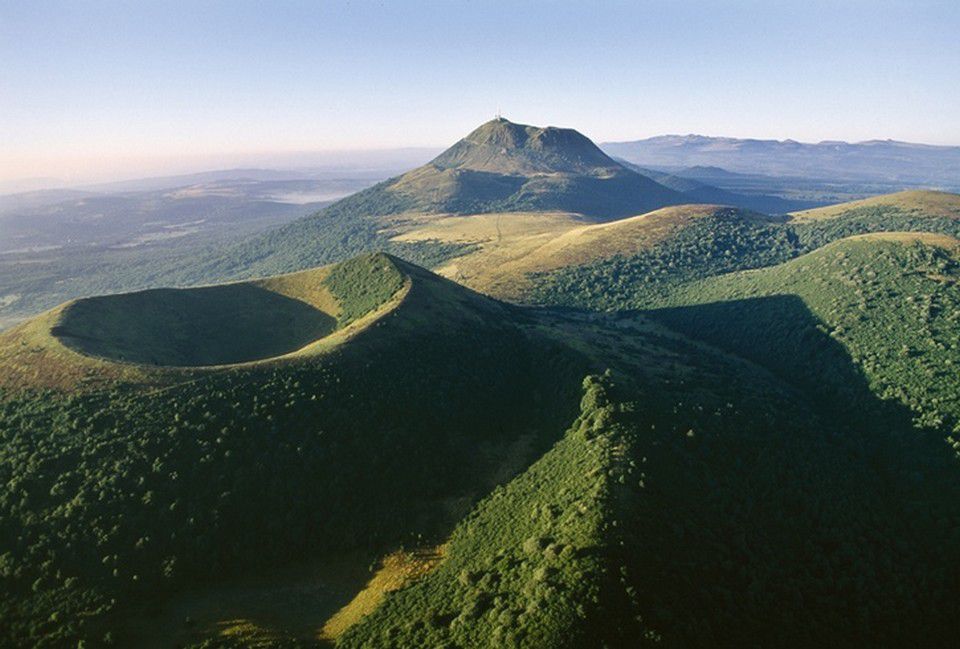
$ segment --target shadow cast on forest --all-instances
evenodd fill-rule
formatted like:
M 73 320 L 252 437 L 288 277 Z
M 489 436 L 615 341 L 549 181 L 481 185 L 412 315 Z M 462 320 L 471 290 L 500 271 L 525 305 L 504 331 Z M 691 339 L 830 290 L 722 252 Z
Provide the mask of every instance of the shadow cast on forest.
M 942 430 L 917 428 L 912 411 L 897 401 L 878 399 L 866 377 L 844 348 L 797 296 L 777 296 L 646 311 L 641 314 L 687 337 L 749 362 L 743 375 L 772 375 L 790 393 L 785 401 L 756 402 L 728 421 L 664 413 L 655 428 L 700 424 L 697 436 L 684 441 L 661 433 L 647 468 L 648 484 L 663 486 L 654 498 L 637 497 L 628 526 L 634 544 L 623 560 L 635 578 L 637 591 L 648 593 L 649 623 L 679 631 L 680 646 L 716 646 L 717 642 L 758 646 L 910 646 L 941 646 L 959 630 L 953 598 L 959 578 L 960 468 Z M 693 383 L 683 401 L 696 399 Z M 728 387 L 736 393 L 740 385 L 733 376 Z M 683 584 L 695 574 L 696 587 Z

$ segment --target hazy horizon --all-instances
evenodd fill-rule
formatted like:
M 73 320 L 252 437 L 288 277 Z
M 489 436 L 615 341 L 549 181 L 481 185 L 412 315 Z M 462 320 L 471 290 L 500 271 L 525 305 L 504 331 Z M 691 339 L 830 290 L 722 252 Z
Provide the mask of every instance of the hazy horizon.
M 0 194 L 56 188 L 79 188 L 147 178 L 198 174 L 212 171 L 253 169 L 329 171 L 348 170 L 355 172 L 362 169 L 399 171 L 424 163 L 451 145 L 453 141 L 441 145 L 382 148 L 286 151 L 230 152 L 189 156 L 172 154 L 168 157 L 156 159 L 146 157 L 138 160 L 122 159 L 104 159 L 105 170 L 97 172 L 86 171 L 60 176 L 36 176 L 0 178 Z M 636 140 L 663 137 L 705 137 L 721 139 L 752 139 L 781 142 L 792 141 L 804 144 L 823 144 L 832 140 L 803 141 L 792 138 L 740 138 L 719 134 L 691 133 L 663 133 Z M 841 140 L 853 144 L 875 141 L 893 141 L 910 144 L 947 147 L 960 145 L 933 145 L 923 142 L 908 142 L 886 138 L 873 138 L 869 140 Z M 631 139 L 610 139 L 608 142 L 627 142 Z
M 441 149 L 501 110 L 511 121 L 576 128 L 598 142 L 634 140 L 671 133 L 811 142 L 893 140 L 939 145 L 960 145 L 960 89 L 955 82 L 960 53 L 955 43 L 960 7 L 949 2 L 859 2 L 829 3 L 614 2 L 597 7 L 572 2 L 406 3 L 402 5 L 222 2 L 126 6 L 103 2 L 43 2 L 0 7 L 0 52 L 7 64 L 0 72 L 0 140 L 0 183 L 45 177 L 69 185 L 255 165 L 302 155 L 322 157 L 406 148 Z

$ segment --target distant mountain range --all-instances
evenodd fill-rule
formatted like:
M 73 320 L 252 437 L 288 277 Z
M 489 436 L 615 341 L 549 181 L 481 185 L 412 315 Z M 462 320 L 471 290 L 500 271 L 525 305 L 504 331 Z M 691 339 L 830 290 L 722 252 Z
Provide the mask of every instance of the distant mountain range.
M 605 143 L 600 147 L 609 154 L 639 165 L 665 169 L 675 169 L 696 166 L 710 166 L 741 173 L 821 179 L 827 178 L 858 182 L 875 182 L 880 181 L 932 185 L 955 189 L 960 187 L 960 146 L 937 146 L 886 140 L 876 140 L 854 143 L 827 141 L 816 143 L 688 135 L 664 135 L 641 140 Z
M 644 168 L 624 160 L 619 161 L 626 166 L 681 194 L 685 203 L 694 203 L 728 205 L 770 214 L 783 214 L 789 212 L 823 205 L 825 201 L 790 199 L 770 194 L 749 192 L 743 193 L 734 192 L 720 186 L 727 184 L 735 184 L 741 176 L 718 168 L 695 167 L 672 173 Z M 704 182 L 710 170 L 715 170 L 716 184 Z

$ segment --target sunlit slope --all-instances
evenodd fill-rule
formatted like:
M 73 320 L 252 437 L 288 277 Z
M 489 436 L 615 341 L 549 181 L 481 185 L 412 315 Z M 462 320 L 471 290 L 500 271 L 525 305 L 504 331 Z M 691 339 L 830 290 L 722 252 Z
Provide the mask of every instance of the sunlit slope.
M 473 249 L 439 267 L 436 272 L 481 291 L 507 299 L 524 300 L 534 285 L 536 275 L 640 254 L 657 246 L 678 239 L 699 238 L 699 232 L 728 223 L 733 228 L 745 228 L 765 234 L 778 220 L 751 212 L 713 205 L 685 205 L 664 208 L 640 215 L 603 223 L 585 222 L 564 214 L 548 215 L 517 213 L 450 218 L 416 228 L 398 237 L 399 241 L 420 241 L 433 240 L 470 245 Z
M 586 137 L 572 129 L 523 125 L 497 118 L 480 126 L 429 163 L 348 197 L 317 213 L 214 254 L 192 267 L 171 271 L 169 278 L 180 278 L 279 273 L 335 261 L 370 250 L 385 250 L 430 268 L 470 250 L 469 246 L 432 240 L 407 241 L 392 238 L 422 223 L 437 221 L 445 217 L 506 212 L 573 213 L 596 221 L 620 218 L 683 202 L 679 194 L 613 161 Z
M 717 211 L 708 218 L 694 220 L 687 227 L 679 228 L 647 247 L 639 247 L 632 252 L 626 246 L 621 254 L 604 255 L 563 263 L 532 272 L 513 274 L 514 285 L 522 286 L 521 298 L 529 302 L 608 309 L 637 308 L 659 304 L 679 287 L 704 278 L 782 263 L 845 237 L 875 232 L 929 232 L 960 237 L 960 219 L 947 215 L 947 205 L 960 205 L 960 196 L 927 192 L 907 192 L 871 199 L 870 205 L 845 204 L 831 208 L 837 210 L 832 218 L 766 217 L 729 209 Z
M 800 212 L 793 214 L 790 223 L 806 250 L 811 250 L 836 240 L 853 235 L 887 231 L 934 232 L 960 237 L 960 195 L 943 192 L 914 190 L 902 192 Z
M 854 210 L 862 210 L 866 208 L 889 208 L 908 213 L 915 213 L 920 215 L 946 217 L 960 220 L 960 195 L 944 192 L 925 190 L 910 190 L 891 194 L 877 196 L 865 199 L 796 212 L 792 216 L 798 220 L 808 220 L 829 219 L 843 216 Z
M 514 308 L 494 301 L 386 255 L 368 255 L 330 269 L 323 279 L 337 306 L 338 330 L 294 353 L 276 358 L 208 368 L 151 368 L 87 356 L 62 346 L 57 350 L 80 361 L 100 383 L 85 392 L 67 382 L 41 393 L 29 382 L 4 391 L 0 404 L 0 475 L 6 487 L 0 495 L 0 606 L 4 644 L 31 646 L 43 638 L 52 646 L 76 646 L 78 638 L 97 643 L 108 633 L 122 645 L 135 646 L 136 604 L 161 602 L 178 591 L 245 572 L 342 551 L 386 552 L 417 538 L 442 538 L 476 499 L 523 468 L 560 434 L 575 411 L 577 385 L 585 370 L 580 356 L 536 332 Z M 4 338 L 18 356 L 22 347 L 20 338 Z M 276 290 L 290 277 L 263 281 Z
M 872 392 L 883 398 L 897 400 L 909 406 L 923 423 L 952 429 L 960 423 L 960 381 L 956 368 L 960 363 L 960 242 L 949 236 L 919 233 L 881 233 L 848 238 L 779 266 L 728 275 L 694 283 L 671 295 L 668 303 L 680 305 L 728 302 L 738 305 L 750 304 L 742 301 L 762 296 L 795 295 L 821 320 L 823 329 L 846 350 L 869 381 Z M 679 310 L 671 322 L 690 334 L 709 339 L 722 339 L 748 354 L 751 343 L 750 330 L 735 325 L 750 314 L 718 307 L 715 314 L 701 308 L 702 320 L 685 319 Z M 768 362 L 791 363 L 792 373 L 803 374 L 802 367 L 817 368 L 818 349 L 804 345 L 804 334 L 793 330 L 789 317 L 769 321 L 769 335 L 783 339 L 784 354 L 771 357 Z M 836 391 L 829 373 L 818 373 L 808 368 L 808 380 Z
M 617 308 L 621 292 L 632 287 L 641 292 L 631 306 L 658 301 L 675 286 L 701 278 L 783 262 L 844 237 L 864 233 L 890 231 L 929 231 L 960 236 L 960 222 L 950 206 L 960 206 L 960 196 L 933 192 L 906 192 L 823 209 L 833 217 L 813 218 L 802 212 L 790 217 L 773 217 L 734 208 L 714 205 L 685 205 L 668 207 L 635 216 L 602 223 L 589 222 L 570 214 L 509 213 L 446 218 L 416 225 L 393 240 L 405 244 L 436 242 L 463 247 L 464 253 L 437 267 L 437 272 L 479 290 L 506 299 L 538 303 Z M 594 287 L 590 300 L 583 303 L 588 284 Z

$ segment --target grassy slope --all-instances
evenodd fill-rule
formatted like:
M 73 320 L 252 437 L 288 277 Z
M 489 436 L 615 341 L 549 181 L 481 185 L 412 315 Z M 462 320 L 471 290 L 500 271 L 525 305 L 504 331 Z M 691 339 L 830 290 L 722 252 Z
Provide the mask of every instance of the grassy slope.
M 930 192 L 910 192 L 872 199 L 873 204 L 839 207 L 832 218 L 765 219 L 734 211 L 721 211 L 708 218 L 696 220 L 649 247 L 637 251 L 572 261 L 568 265 L 529 274 L 526 279 L 515 277 L 513 282 L 524 286 L 520 296 L 535 303 L 572 305 L 606 309 L 636 308 L 659 303 L 679 287 L 692 281 L 736 271 L 767 266 L 788 260 L 842 238 L 872 232 L 895 231 L 932 232 L 960 237 L 960 196 Z M 957 206 L 955 216 L 944 216 L 943 205 Z M 927 210 L 928 203 L 941 206 Z
M 694 279 L 784 261 L 847 236 L 878 231 L 931 231 L 960 236 L 960 196 L 935 192 L 907 192 L 823 209 L 831 218 L 813 218 L 805 213 L 783 218 L 773 218 L 741 210 L 708 205 L 675 206 L 606 223 L 586 223 L 566 214 L 510 213 L 445 218 L 437 221 L 411 224 L 409 229 L 394 238 L 394 242 L 441 242 L 472 247 L 438 267 L 436 272 L 487 293 L 506 299 L 552 304 L 572 304 L 582 289 L 578 284 L 646 284 L 649 300 L 663 295 L 675 286 Z M 603 290 L 598 289 L 596 299 L 588 306 L 610 308 L 621 306 L 611 300 L 603 301 Z
M 60 306 L 0 335 L 0 359 L 6 370 L 0 377 L 0 390 L 48 389 L 88 391 L 115 382 L 167 385 L 204 373 L 200 366 L 267 360 L 289 354 L 312 354 L 337 346 L 392 308 L 404 296 L 404 276 L 388 258 L 368 255 L 343 264 L 252 281 L 190 289 L 163 289 L 76 300 Z
M 711 205 L 686 205 L 664 208 L 629 218 L 603 223 L 585 223 L 564 215 L 544 215 L 533 213 L 506 214 L 452 218 L 418 227 L 396 238 L 403 241 L 432 240 L 468 243 L 474 246 L 473 250 L 444 264 L 437 272 L 479 290 L 507 299 L 523 298 L 530 292 L 530 275 L 598 263 L 617 257 L 630 257 L 671 239 L 699 220 L 729 219 L 733 214 L 750 223 L 776 222 L 761 215 Z
M 663 238 L 635 252 L 591 259 L 563 267 L 529 274 L 527 287 L 523 294 L 526 300 L 536 303 L 606 309 L 636 308 L 667 295 L 678 286 L 700 278 L 748 268 L 756 268 L 786 260 L 796 255 L 800 246 L 795 234 L 778 221 L 757 217 L 735 210 L 725 209 L 682 223 Z
M 739 300 L 771 295 L 796 295 L 822 322 L 831 337 L 842 344 L 867 377 L 874 392 L 884 398 L 896 399 L 911 407 L 925 425 L 956 427 L 960 422 L 960 386 L 954 368 L 960 364 L 960 338 L 957 320 L 960 316 L 960 257 L 957 240 L 939 235 L 891 233 L 880 235 L 866 235 L 841 241 L 779 266 L 734 274 L 690 284 L 670 297 L 668 302 L 680 305 Z M 790 326 L 785 319 L 780 326 Z
M 386 262 L 410 279 L 409 289 L 393 309 L 353 335 L 348 344 L 281 360 L 186 375 L 172 369 L 163 375 L 170 387 L 147 391 L 124 384 L 82 395 L 10 393 L 0 406 L 2 509 L 2 614 L 7 642 L 58 645 L 81 639 L 100 640 L 133 602 L 246 569 L 347 547 L 386 548 L 414 537 L 443 534 L 471 502 L 489 490 L 522 435 L 529 440 L 522 457 L 509 458 L 517 471 L 562 430 L 568 396 L 581 375 L 578 357 L 539 337 L 526 334 L 509 309 L 391 258 L 375 256 L 358 261 L 379 278 Z M 354 303 L 340 296 L 343 315 L 362 311 L 370 296 L 357 290 Z M 357 273 L 346 273 L 332 288 L 356 286 Z
M 894 208 L 905 213 L 916 213 L 939 217 L 960 218 L 960 197 L 952 193 L 923 190 L 912 190 L 873 197 L 866 199 L 795 212 L 793 216 L 798 221 L 830 219 L 841 217 L 853 210 L 861 210 L 865 208 Z
M 167 283 L 194 283 L 212 278 L 245 277 L 279 273 L 336 261 L 373 250 L 383 250 L 427 267 L 435 267 L 472 249 L 469 245 L 433 240 L 408 240 L 393 238 L 419 222 L 438 219 L 450 214 L 479 214 L 505 212 L 569 212 L 606 219 L 632 215 L 680 202 L 678 194 L 614 162 L 582 135 L 565 129 L 538 129 L 495 119 L 476 130 L 430 163 L 346 198 L 317 213 L 224 250 L 213 251 L 201 262 L 166 271 L 159 279 Z

